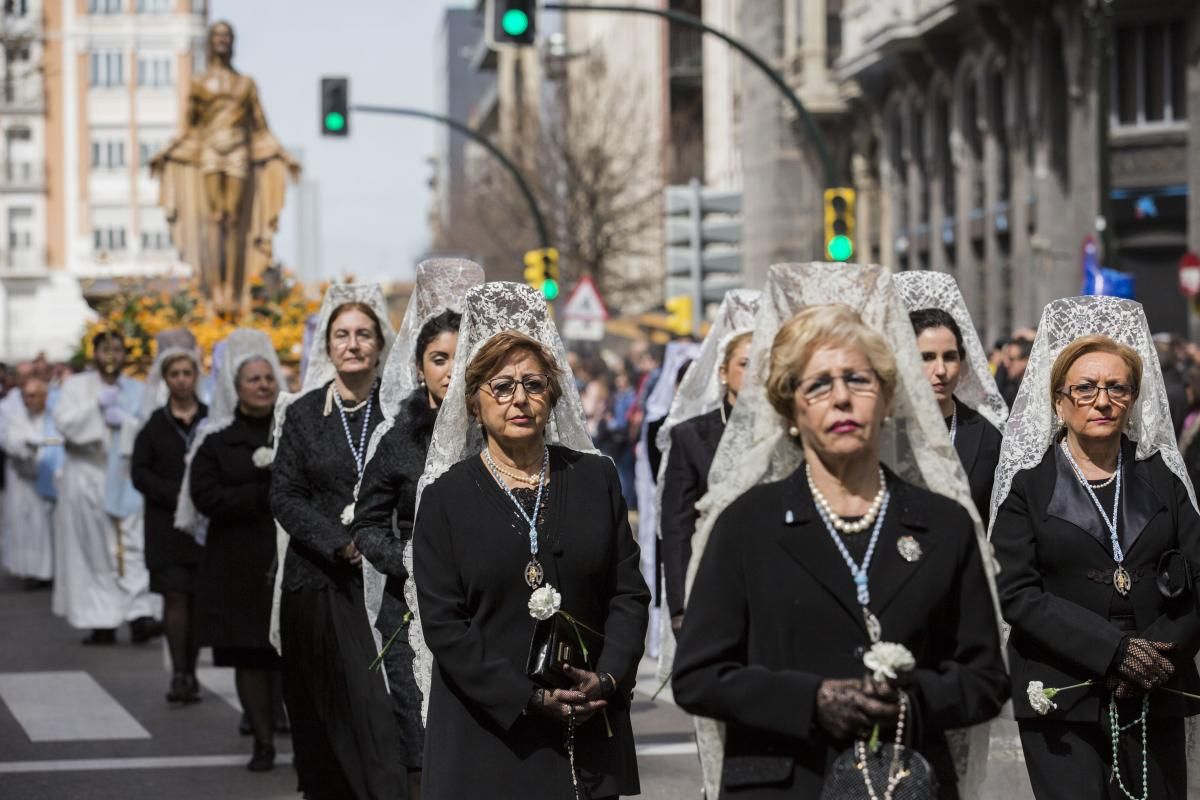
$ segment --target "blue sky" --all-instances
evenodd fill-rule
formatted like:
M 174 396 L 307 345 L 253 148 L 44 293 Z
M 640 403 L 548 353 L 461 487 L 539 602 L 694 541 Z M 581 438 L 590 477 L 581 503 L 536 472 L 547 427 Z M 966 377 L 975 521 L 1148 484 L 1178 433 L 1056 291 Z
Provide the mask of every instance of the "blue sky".
M 444 9 L 471 3 L 449 0 L 342 0 L 336 3 L 307 0 L 210 0 L 210 19 L 231 21 L 236 33 L 235 68 L 255 78 L 270 126 L 285 146 L 301 154 L 308 176 L 320 183 L 322 262 L 325 275 L 353 272 L 359 279 L 406 278 L 427 245 L 428 180 L 433 171 L 426 160 L 434 151 L 434 126 L 427 122 L 352 114 L 349 139 L 322 138 L 319 133 L 318 86 L 321 75 L 349 76 L 352 102 L 394 104 L 433 109 L 433 47 Z M 283 263 L 292 262 L 295 251 L 295 217 L 286 208 L 274 246 Z

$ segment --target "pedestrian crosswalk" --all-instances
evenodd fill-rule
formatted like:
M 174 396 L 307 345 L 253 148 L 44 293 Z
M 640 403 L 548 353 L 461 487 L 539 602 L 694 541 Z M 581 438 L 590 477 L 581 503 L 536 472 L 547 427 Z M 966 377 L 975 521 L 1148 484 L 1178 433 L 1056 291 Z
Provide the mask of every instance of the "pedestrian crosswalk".
M 86 741 L 149 738 L 151 734 L 86 672 L 78 671 L 58 672 L 28 672 L 0 674 L 0 696 L 32 742 Z

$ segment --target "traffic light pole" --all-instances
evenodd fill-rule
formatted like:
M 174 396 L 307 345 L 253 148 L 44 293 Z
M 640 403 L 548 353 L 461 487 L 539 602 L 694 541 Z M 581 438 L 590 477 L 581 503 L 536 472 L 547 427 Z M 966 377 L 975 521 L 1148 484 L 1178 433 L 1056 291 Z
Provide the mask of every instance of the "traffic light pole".
M 679 11 L 636 6 L 605 4 L 586 5 L 566 2 L 547 2 L 542 5 L 545 10 L 568 12 L 584 11 L 640 14 L 659 17 L 721 39 L 744 56 L 770 80 L 795 110 L 820 160 L 824 174 L 825 189 L 839 185 L 838 174 L 823 136 L 801 101 L 782 76 L 755 51 L 746 44 L 724 32 L 708 25 L 694 15 Z
M 420 110 L 402 107 L 373 105 L 353 105 L 350 110 L 356 113 L 395 115 L 419 118 L 441 123 L 462 134 L 486 149 L 501 163 L 514 179 L 527 204 L 534 219 L 541 248 L 547 249 L 551 246 L 547 226 L 533 193 L 521 172 L 505 153 L 486 137 L 463 123 L 448 117 Z

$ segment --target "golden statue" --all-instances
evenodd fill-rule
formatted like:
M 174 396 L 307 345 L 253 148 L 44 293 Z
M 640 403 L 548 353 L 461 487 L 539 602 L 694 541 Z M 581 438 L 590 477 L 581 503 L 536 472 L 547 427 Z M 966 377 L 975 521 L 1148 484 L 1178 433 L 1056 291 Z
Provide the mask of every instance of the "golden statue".
M 287 178 L 298 176 L 299 166 L 268 129 L 254 80 L 237 72 L 232 65 L 234 34 L 231 24 L 221 21 L 209 28 L 207 70 L 191 80 L 182 132 L 151 160 L 151 172 L 160 178 L 160 200 L 182 260 L 192 266 L 217 309 L 228 311 L 247 308 L 250 282 L 272 263 L 272 240 L 284 202 Z

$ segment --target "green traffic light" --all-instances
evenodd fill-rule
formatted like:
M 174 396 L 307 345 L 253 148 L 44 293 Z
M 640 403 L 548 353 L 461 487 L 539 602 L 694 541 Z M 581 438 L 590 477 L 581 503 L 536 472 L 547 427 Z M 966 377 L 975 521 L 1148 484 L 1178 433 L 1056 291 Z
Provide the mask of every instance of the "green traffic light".
M 559 285 L 557 281 L 548 277 L 542 284 L 542 292 L 543 296 L 546 301 L 553 301 L 557 299 L 559 295 Z
M 339 132 L 345 129 L 346 123 L 346 119 L 344 115 L 335 111 L 326 114 L 324 122 L 325 129 L 332 132 Z
M 503 14 L 501 21 L 501 27 L 505 34 L 514 37 L 522 36 L 529 30 L 530 24 L 529 16 L 524 10 L 516 9 L 510 9 Z
M 836 261 L 846 261 L 850 259 L 853 254 L 853 242 L 848 236 L 842 235 L 836 235 L 830 239 L 827 245 L 827 252 L 830 258 Z

